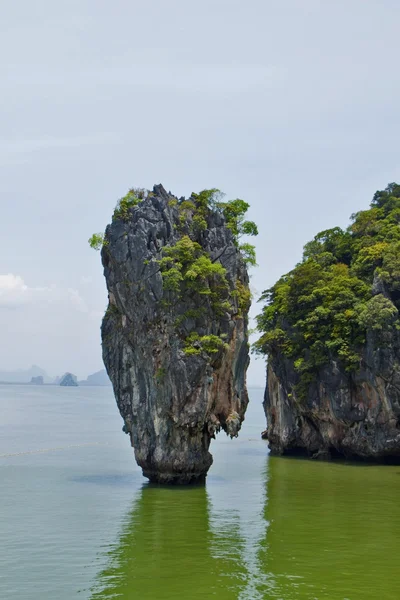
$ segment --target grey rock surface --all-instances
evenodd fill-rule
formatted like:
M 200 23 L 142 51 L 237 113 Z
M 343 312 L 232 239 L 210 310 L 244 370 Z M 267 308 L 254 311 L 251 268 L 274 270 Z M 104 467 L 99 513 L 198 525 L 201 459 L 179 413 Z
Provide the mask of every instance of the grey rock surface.
M 263 435 L 268 441 L 272 453 L 278 454 L 303 453 L 316 458 L 341 455 L 366 459 L 383 459 L 400 457 L 400 332 L 394 327 L 383 332 L 375 330 L 368 331 L 359 368 L 355 373 L 349 374 L 334 359 L 320 370 L 314 382 L 309 386 L 306 398 L 297 398 L 295 388 L 298 383 L 298 377 L 292 361 L 279 354 L 269 356 L 264 406 L 267 419 L 267 430 Z M 390 297 L 382 282 L 376 279 L 373 286 L 373 293 Z
M 193 233 L 193 213 L 186 210 L 183 224 L 179 201 L 159 185 L 137 206 L 130 209 L 128 219 L 116 219 L 107 227 L 102 257 L 109 298 L 109 304 L 102 325 L 103 359 L 113 386 L 119 410 L 124 421 L 123 429 L 130 437 L 137 463 L 141 466 L 144 475 L 154 482 L 185 484 L 203 481 L 213 460 L 209 450 L 210 441 L 221 428 L 232 437 L 238 435 L 248 402 L 245 377 L 248 364 L 247 308 L 241 312 L 235 292 L 238 281 L 248 287 L 247 269 L 220 212 L 211 212 L 207 217 L 207 229 Z M 231 303 L 231 308 L 217 315 L 207 296 L 189 290 L 180 297 L 165 288 L 159 262 L 163 249 L 175 244 L 184 235 L 188 235 L 205 249 L 213 261 L 218 261 L 225 267 L 229 290 L 222 292 Z M 224 336 L 225 345 L 215 354 L 187 354 L 184 350 L 185 339 L 194 332 L 201 336 L 209 335 Z

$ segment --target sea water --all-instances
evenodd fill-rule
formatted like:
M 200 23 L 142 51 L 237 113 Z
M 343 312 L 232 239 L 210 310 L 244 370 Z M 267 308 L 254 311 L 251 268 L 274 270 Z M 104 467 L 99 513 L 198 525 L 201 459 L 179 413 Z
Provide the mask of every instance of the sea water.
M 400 500 L 400 467 L 320 462 L 271 457 L 259 434 L 265 427 L 261 389 L 250 389 L 250 405 L 239 438 L 232 441 L 221 432 L 210 448 L 215 459 L 205 486 L 185 488 L 149 486 L 136 463 L 110 388 L 65 388 L 53 386 L 1 386 L 0 393 L 0 600 L 71 600 L 78 599 L 165 600 L 190 599 L 247 600 L 269 599 L 284 600 L 399 600 Z

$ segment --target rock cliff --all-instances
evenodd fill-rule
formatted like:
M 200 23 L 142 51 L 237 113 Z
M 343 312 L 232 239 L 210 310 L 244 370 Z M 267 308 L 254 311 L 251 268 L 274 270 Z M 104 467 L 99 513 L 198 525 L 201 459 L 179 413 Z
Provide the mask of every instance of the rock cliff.
M 146 477 L 154 482 L 186 484 L 204 480 L 213 459 L 209 451 L 210 441 L 221 428 L 232 437 L 238 435 L 248 402 L 245 378 L 248 361 L 247 315 L 250 303 L 246 265 L 221 211 L 208 206 L 204 194 L 178 200 L 158 184 L 151 192 L 133 191 L 118 203 L 111 225 L 107 226 L 102 251 L 102 259 L 108 291 L 109 303 L 102 325 L 103 359 L 113 386 L 119 410 L 124 421 L 124 430 L 130 437 L 137 461 Z
M 267 303 L 258 319 L 259 330 L 264 334 L 256 344 L 258 351 L 268 355 L 267 382 L 264 404 L 267 420 L 266 436 L 273 454 L 304 453 L 313 457 L 345 456 L 381 460 L 400 459 L 400 185 L 390 184 L 386 189 L 375 193 L 370 209 L 353 215 L 351 224 L 346 231 L 336 228 L 322 232 L 305 246 L 302 262 L 263 294 Z
M 368 459 L 383 459 L 387 457 L 400 457 L 400 337 L 397 329 L 385 335 L 384 341 L 375 331 L 370 329 L 360 363 L 360 368 L 350 375 L 333 360 L 320 370 L 313 383 L 309 385 L 305 398 L 298 399 L 295 391 L 299 381 L 299 376 L 294 367 L 294 362 L 278 354 L 270 357 L 268 364 L 267 383 L 264 404 L 268 427 L 266 433 L 271 451 L 276 454 L 305 453 L 314 458 L 334 457 L 338 455 Z

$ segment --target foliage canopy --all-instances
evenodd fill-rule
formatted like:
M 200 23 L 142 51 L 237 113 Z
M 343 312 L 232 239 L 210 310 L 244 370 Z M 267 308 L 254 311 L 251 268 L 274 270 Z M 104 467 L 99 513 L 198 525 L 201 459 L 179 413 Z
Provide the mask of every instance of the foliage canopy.
M 103 246 L 105 241 L 104 238 L 104 234 L 100 232 L 101 233 L 95 233 L 89 238 L 88 242 L 91 248 L 97 251 L 101 250 L 102 246 Z
M 303 392 L 320 367 L 332 360 L 338 360 L 348 372 L 357 369 L 367 330 L 380 331 L 399 326 L 398 311 L 400 307 L 400 185 L 392 183 L 385 190 L 376 192 L 369 209 L 351 215 L 352 223 L 345 231 L 338 227 L 320 232 L 313 240 L 305 245 L 302 261 L 290 272 L 279 279 L 274 286 L 263 293 L 261 299 L 266 304 L 257 319 L 258 329 L 262 334 L 254 346 L 256 352 L 275 355 L 280 353 L 294 361 L 295 368 L 300 375 L 299 393 Z M 372 283 L 379 288 L 373 294 Z M 386 295 L 378 293 L 384 288 Z
M 244 219 L 249 205 L 241 199 L 222 203 L 222 193 L 216 189 L 211 189 L 192 194 L 190 198 L 176 203 L 174 199 L 169 202 L 178 207 L 179 215 L 179 226 L 182 236 L 174 245 L 163 247 L 162 258 L 158 260 L 165 290 L 172 292 L 175 299 L 190 294 L 198 308 L 189 311 L 188 317 L 197 318 L 193 315 L 209 305 L 217 316 L 222 316 L 225 312 L 232 313 L 236 310 L 240 316 L 246 313 L 250 305 L 251 297 L 248 287 L 237 280 L 233 291 L 226 277 L 226 270 L 219 260 L 213 260 L 204 248 L 195 240 L 200 239 L 198 235 L 207 228 L 210 213 L 215 211 L 224 215 L 227 227 L 231 230 L 234 242 L 246 264 L 255 265 L 255 249 L 251 244 L 239 242 L 243 235 L 258 235 L 256 224 Z M 212 356 L 226 346 L 222 337 L 213 335 L 201 336 L 194 331 L 184 340 L 184 352 L 188 355 L 206 353 Z

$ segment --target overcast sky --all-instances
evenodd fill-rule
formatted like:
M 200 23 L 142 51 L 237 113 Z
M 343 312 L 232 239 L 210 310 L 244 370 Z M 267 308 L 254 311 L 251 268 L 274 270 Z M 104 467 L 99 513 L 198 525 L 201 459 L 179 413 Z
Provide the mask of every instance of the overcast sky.
M 0 6 L 0 56 L 1 106 L 0 169 L 1 226 L 0 247 L 0 370 L 29 367 L 34 362 L 55 376 L 69 369 L 81 377 L 102 367 L 99 326 L 107 300 L 99 255 L 88 247 L 87 238 L 107 225 L 116 202 L 131 186 L 150 187 L 159 182 L 178 196 L 217 186 L 231 198 L 241 197 L 251 203 L 251 216 L 259 225 L 260 234 L 256 242 L 259 267 L 253 271 L 252 282 L 255 297 L 300 260 L 303 245 L 321 229 L 347 224 L 350 213 L 367 207 L 375 191 L 400 178 L 399 113 L 400 2 L 394 0 L 207 0 L 196 2 L 187 0 L 4 0 Z M 249 384 L 264 384 L 264 362 L 251 361 Z

